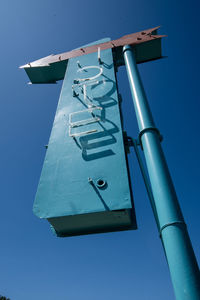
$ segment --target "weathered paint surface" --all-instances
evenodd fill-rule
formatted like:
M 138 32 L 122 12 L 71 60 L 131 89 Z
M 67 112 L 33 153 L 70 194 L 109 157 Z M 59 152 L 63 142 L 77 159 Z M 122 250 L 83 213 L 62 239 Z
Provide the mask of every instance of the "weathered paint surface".
M 93 53 L 69 60 L 50 139 L 34 205 L 34 212 L 38 217 L 47 219 L 52 224 L 57 235 L 61 236 L 128 229 L 136 227 L 133 209 L 124 147 L 122 126 L 120 116 L 119 102 L 111 48 L 97 53 Z M 108 41 L 108 38 L 95 43 Z

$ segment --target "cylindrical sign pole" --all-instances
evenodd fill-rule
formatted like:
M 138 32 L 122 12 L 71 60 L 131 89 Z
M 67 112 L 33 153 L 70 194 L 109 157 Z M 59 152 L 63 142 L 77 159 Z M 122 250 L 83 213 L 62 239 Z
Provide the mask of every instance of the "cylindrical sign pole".
M 155 126 L 151 112 L 147 100 L 140 76 L 138 71 L 133 49 L 130 45 L 126 45 L 123 49 L 125 63 L 129 81 L 140 133 L 139 135 L 141 144 L 143 148 L 145 158 L 151 185 L 159 230 L 162 240 L 171 275 L 176 297 L 177 300 L 200 300 L 200 275 L 197 263 L 183 217 L 181 211 L 173 184 L 164 155 L 160 143 L 160 135 L 158 130 Z

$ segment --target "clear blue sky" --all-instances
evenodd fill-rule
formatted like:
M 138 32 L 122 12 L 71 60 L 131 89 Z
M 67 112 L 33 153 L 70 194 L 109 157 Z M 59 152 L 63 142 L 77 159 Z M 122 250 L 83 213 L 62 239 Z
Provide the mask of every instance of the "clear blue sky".
M 118 38 L 126 34 L 161 25 L 160 33 L 169 35 L 163 41 L 163 54 L 168 57 L 158 61 L 141 64 L 139 68 L 156 123 L 164 137 L 163 146 L 198 261 L 200 261 L 200 240 L 199 236 L 200 220 L 199 216 L 200 208 L 199 173 L 200 169 L 199 153 L 200 149 L 199 130 L 199 114 L 200 110 L 199 87 L 199 1 L 119 0 L 100 1 L 28 0 L 5 0 L 0 3 L 1 71 L 0 97 L 1 101 L 0 118 L 1 145 L 0 149 L 1 171 L 0 232 L 0 293 L 14 300 L 56 299 L 67 300 L 122 300 L 126 299 L 145 300 L 172 300 L 174 296 L 167 265 L 143 182 L 133 152 L 130 155 L 131 174 L 138 227 L 137 231 L 122 232 L 67 238 L 56 238 L 49 229 L 48 222 L 42 221 L 33 215 L 32 207 L 45 154 L 44 146 L 48 141 L 62 83 L 55 85 L 27 85 L 28 78 L 23 70 L 18 69 L 19 66 L 48 55 L 64 52 L 105 37 Z M 126 129 L 129 135 L 137 137 L 138 131 L 130 95 L 125 68 L 121 67 L 118 75 L 120 91 L 123 97 L 123 109 Z

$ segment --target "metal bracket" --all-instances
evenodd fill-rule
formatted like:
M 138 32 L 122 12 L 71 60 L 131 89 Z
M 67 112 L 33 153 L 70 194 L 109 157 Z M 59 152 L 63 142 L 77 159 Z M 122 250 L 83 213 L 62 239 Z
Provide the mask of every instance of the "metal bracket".
M 98 61 L 100 65 L 103 64 L 102 60 L 101 59 L 101 55 L 100 51 L 101 51 L 100 47 L 98 47 Z
M 128 148 L 133 147 L 134 147 L 134 142 L 138 143 L 137 144 L 137 146 L 141 146 L 140 145 L 139 141 L 128 136 L 127 137 L 127 132 L 125 131 L 123 131 L 124 143 L 125 148 L 126 152 L 126 153 L 130 153 L 130 149 Z

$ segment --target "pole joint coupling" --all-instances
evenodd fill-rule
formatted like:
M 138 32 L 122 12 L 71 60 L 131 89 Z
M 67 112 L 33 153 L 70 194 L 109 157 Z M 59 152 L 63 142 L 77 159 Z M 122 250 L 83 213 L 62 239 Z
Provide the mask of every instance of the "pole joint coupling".
M 142 139 L 142 135 L 147 132 L 152 132 L 152 131 L 157 133 L 157 134 L 159 138 L 160 142 L 162 142 L 163 138 L 163 136 L 161 135 L 159 130 L 155 127 L 148 127 L 140 131 L 138 139 L 139 139 L 139 142 L 142 150 L 143 150 Z
M 160 234 L 159 235 L 161 239 L 162 237 L 162 231 L 166 228 L 170 226 L 178 226 L 187 227 L 186 223 L 183 221 L 173 221 L 175 222 L 171 222 L 164 225 L 160 228 Z

